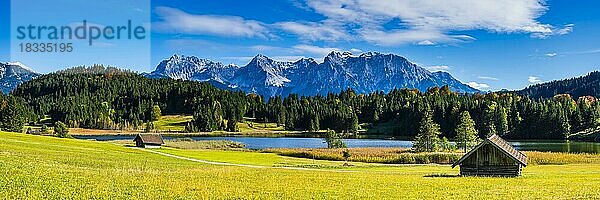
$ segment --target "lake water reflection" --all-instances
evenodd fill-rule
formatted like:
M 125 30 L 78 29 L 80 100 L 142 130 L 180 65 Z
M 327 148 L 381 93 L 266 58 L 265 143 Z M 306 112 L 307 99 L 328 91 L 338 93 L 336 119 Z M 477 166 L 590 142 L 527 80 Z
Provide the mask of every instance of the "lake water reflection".
M 196 140 L 229 140 L 244 143 L 248 149 L 280 148 L 325 148 L 326 144 L 322 138 L 306 138 L 284 137 L 187 137 Z M 592 153 L 600 153 L 600 143 L 582 142 L 552 141 L 512 141 L 511 144 L 520 150 L 535 151 L 570 152 L 581 153 L 579 152 Z M 400 140 L 370 139 L 343 139 L 348 147 L 389 147 L 412 148 L 412 141 Z M 130 135 L 120 135 L 114 136 L 102 135 L 100 136 L 73 136 L 79 139 L 92 139 L 100 141 L 121 140 L 133 140 L 134 136 Z M 172 139 L 178 137 L 164 136 L 163 139 Z

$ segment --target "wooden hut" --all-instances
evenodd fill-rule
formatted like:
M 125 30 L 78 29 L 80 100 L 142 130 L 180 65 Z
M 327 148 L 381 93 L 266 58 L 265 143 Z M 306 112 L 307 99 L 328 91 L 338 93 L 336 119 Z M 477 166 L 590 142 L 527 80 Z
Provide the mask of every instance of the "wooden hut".
M 452 165 L 453 169 L 456 165 L 460 165 L 460 174 L 466 176 L 518 176 L 521 174 L 522 168 L 527 165 L 527 157 L 522 153 L 515 149 L 507 142 L 498 136 L 494 134 L 483 141 Z
M 160 148 L 163 143 L 164 145 L 164 142 L 160 134 L 138 134 L 133 141 L 135 141 L 137 147 L 146 148 Z

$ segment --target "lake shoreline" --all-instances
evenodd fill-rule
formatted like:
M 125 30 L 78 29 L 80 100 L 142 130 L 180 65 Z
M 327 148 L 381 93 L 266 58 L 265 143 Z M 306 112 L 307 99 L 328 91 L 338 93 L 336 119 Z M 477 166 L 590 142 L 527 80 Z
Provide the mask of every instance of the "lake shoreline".
M 256 135 L 197 135 L 189 134 L 185 135 L 177 134 L 174 135 L 164 134 L 163 139 L 167 140 L 185 138 L 189 138 L 192 140 L 227 140 L 237 142 L 244 143 L 248 149 L 256 149 L 258 150 L 270 148 L 326 148 L 327 146 L 323 138 L 317 137 L 308 137 L 306 134 L 301 137 L 293 137 L 280 135 L 271 137 Z M 587 153 L 600 153 L 600 143 L 571 141 L 541 140 L 521 140 L 517 141 L 508 141 L 519 150 L 532 151 L 539 151 Z M 349 148 L 375 147 L 392 148 L 412 148 L 413 140 L 403 140 L 384 138 L 350 138 L 343 140 Z M 135 135 L 128 134 L 124 135 L 74 135 L 73 137 L 77 139 L 103 141 L 128 140 L 133 140 Z

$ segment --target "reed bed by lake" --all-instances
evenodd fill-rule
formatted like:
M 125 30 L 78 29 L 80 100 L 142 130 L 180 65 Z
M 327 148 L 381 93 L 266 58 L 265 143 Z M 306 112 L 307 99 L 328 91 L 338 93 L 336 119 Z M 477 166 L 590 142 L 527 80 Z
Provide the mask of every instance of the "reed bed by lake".
M 241 149 L 245 148 L 245 144 L 238 142 L 231 141 L 227 140 L 198 140 L 198 141 L 188 138 L 180 138 L 182 139 L 165 140 L 165 146 L 182 149 Z
M 347 161 L 358 162 L 395 164 L 427 164 L 431 163 L 442 164 L 452 164 L 462 157 L 463 152 L 424 152 L 420 153 L 404 148 L 357 148 L 337 149 L 315 148 L 274 148 L 262 150 L 263 152 L 274 153 L 285 156 L 323 160 L 344 161 L 343 151 L 348 150 L 351 155 Z M 528 165 L 584 164 L 600 164 L 600 154 L 576 153 L 541 152 L 533 151 L 523 151 L 528 157 Z
M 600 154 L 578 153 L 549 152 L 529 151 L 525 151 L 524 154 L 526 154 L 528 158 L 528 165 L 554 165 L 575 164 L 600 164 Z
M 431 152 L 417 153 L 409 149 L 403 148 L 358 148 L 338 149 L 312 148 L 302 148 L 298 149 L 284 148 L 279 148 L 275 149 L 267 149 L 262 151 L 264 152 L 275 153 L 284 156 L 286 156 L 324 160 L 344 161 L 343 151 L 348 150 L 351 156 L 350 156 L 347 161 L 358 162 L 376 163 L 397 164 L 428 164 L 432 163 L 443 164 L 450 164 L 458 160 L 462 155 L 461 153 L 453 152 Z

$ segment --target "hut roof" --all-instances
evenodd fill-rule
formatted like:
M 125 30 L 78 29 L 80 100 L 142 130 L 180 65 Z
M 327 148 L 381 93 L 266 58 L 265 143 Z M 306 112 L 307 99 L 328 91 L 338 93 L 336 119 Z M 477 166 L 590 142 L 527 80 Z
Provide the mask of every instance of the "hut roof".
M 164 142 L 162 138 L 159 134 L 138 134 L 134 140 L 135 141 L 139 139 L 145 144 L 154 144 L 159 145 L 164 144 Z
M 487 138 L 470 151 L 464 155 L 456 162 L 451 166 L 454 167 L 460 164 L 461 163 L 472 154 L 478 150 L 479 148 L 488 143 L 494 146 L 500 150 L 510 158 L 514 160 L 514 161 L 524 165 L 525 167 L 527 164 L 527 158 L 524 154 L 517 150 L 511 145 L 506 141 L 499 137 L 499 136 L 495 134 Z

